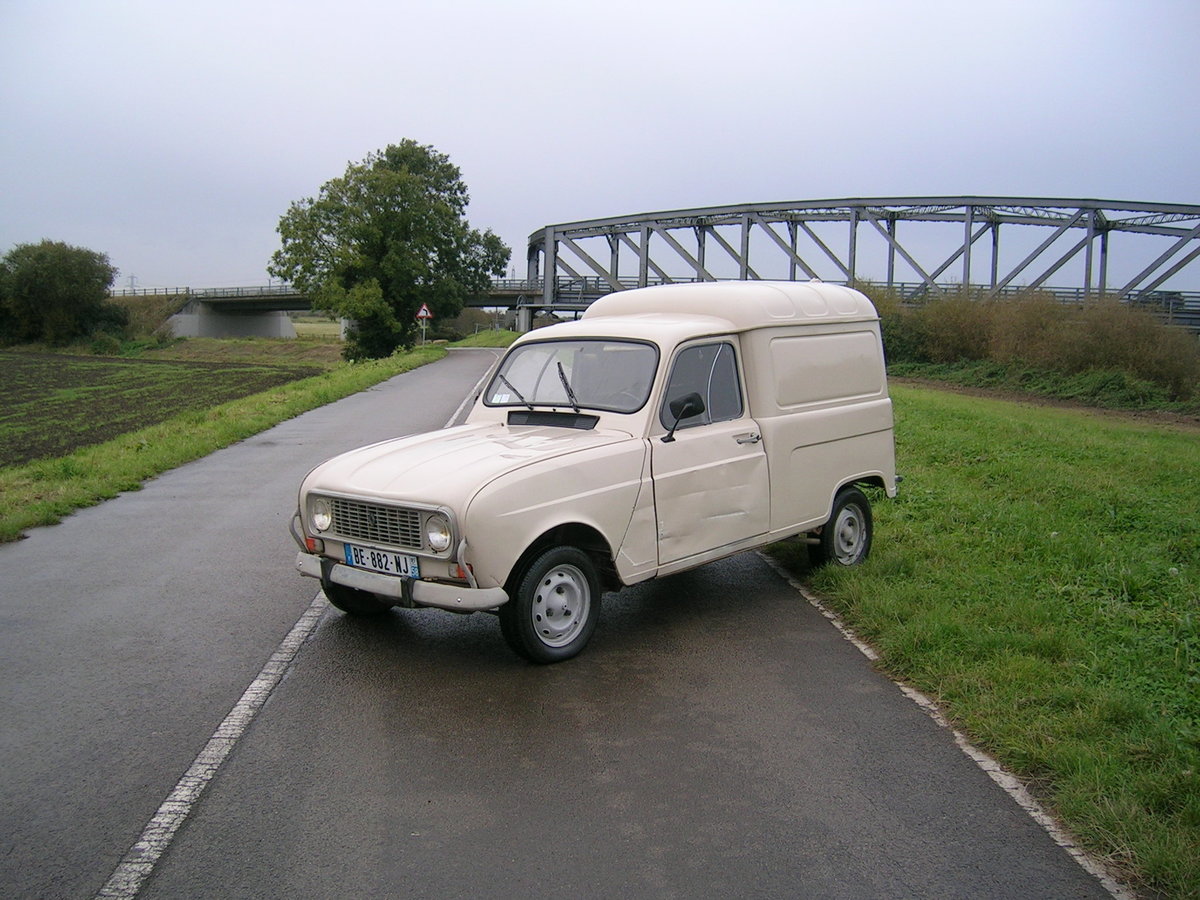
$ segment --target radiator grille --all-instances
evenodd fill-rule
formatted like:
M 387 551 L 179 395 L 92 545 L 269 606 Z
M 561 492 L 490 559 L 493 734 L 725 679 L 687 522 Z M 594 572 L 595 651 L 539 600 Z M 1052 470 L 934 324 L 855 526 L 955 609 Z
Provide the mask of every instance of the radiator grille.
M 378 544 L 403 547 L 415 550 L 422 550 L 421 518 L 419 512 L 415 510 L 337 498 L 330 498 L 332 512 L 332 531 L 344 537 Z

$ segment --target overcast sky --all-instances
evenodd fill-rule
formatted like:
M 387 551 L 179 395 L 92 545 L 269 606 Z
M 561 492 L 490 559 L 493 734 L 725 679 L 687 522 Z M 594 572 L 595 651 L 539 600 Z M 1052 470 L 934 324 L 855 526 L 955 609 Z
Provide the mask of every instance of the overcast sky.
M 210 0 L 0 0 L 0 251 L 47 237 L 105 252 L 120 270 L 117 286 L 217 286 L 264 283 L 280 215 L 371 152 L 408 137 L 450 155 L 471 190 L 470 224 L 495 230 L 514 250 L 512 266 L 523 276 L 526 238 L 546 224 L 642 212 L 724 204 L 877 196 L 991 194 L 1200 204 L 1200 107 L 1195 68 L 1200 54 L 1200 3 L 1195 0 L 602 0 L 439 0 L 435 2 Z

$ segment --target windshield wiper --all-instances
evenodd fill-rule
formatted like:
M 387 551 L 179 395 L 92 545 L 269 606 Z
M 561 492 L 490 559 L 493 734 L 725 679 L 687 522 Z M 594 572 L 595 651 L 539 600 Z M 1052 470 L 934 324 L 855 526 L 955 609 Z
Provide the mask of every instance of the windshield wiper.
M 558 373 L 575 413 L 578 414 L 580 409 L 577 399 L 566 375 L 564 369 L 562 362 L 558 360 L 557 365 Z
M 529 402 L 513 384 L 507 379 L 503 373 L 498 372 L 497 376 L 517 397 L 520 402 L 527 406 L 530 410 L 534 410 L 533 404 Z

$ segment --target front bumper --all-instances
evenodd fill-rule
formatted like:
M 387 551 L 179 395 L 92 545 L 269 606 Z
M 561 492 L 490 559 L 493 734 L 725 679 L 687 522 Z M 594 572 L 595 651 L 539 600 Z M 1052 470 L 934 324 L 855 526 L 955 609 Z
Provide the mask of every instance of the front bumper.
M 509 598 L 503 588 L 479 588 L 404 578 L 356 569 L 303 551 L 297 554 L 295 566 L 302 574 L 320 579 L 324 576 L 334 583 L 380 595 L 405 604 L 463 612 L 474 612 L 494 609 L 506 603 Z

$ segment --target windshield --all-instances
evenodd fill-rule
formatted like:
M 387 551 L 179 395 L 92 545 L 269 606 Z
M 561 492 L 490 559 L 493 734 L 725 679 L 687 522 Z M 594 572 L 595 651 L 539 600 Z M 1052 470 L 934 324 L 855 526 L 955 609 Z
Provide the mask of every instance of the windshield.
M 485 404 L 489 406 L 548 407 L 579 409 L 583 408 L 629 413 L 639 410 L 647 400 L 657 366 L 658 352 L 653 345 L 639 342 L 595 339 L 532 342 L 515 348 L 505 359 L 485 393 Z

